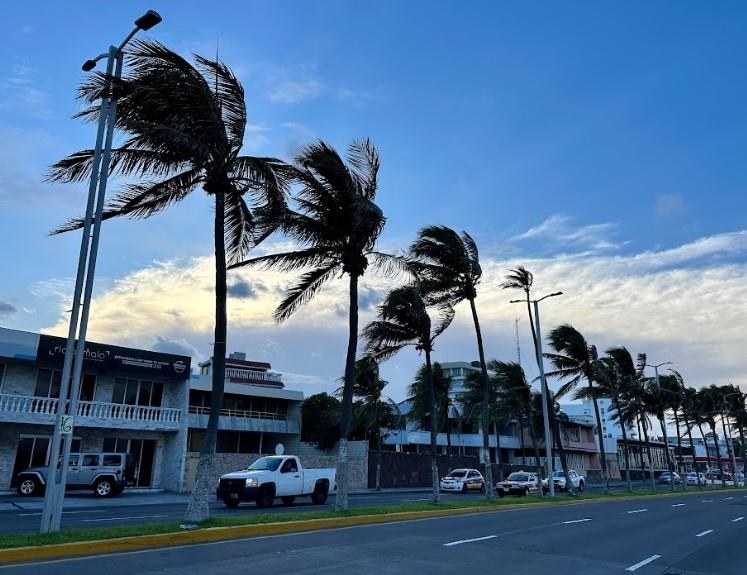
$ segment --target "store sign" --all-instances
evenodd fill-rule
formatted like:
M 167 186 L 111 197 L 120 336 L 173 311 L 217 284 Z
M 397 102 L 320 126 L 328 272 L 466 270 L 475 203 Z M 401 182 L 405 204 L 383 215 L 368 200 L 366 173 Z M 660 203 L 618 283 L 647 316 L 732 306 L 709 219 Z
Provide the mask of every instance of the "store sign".
M 83 360 L 83 371 L 95 373 L 132 374 L 157 376 L 171 378 L 186 379 L 190 378 L 191 362 L 190 357 L 108 345 L 90 342 L 86 342 Z M 53 336 L 41 335 L 37 351 L 37 361 L 42 364 L 61 368 L 64 362 L 66 347 L 66 339 Z

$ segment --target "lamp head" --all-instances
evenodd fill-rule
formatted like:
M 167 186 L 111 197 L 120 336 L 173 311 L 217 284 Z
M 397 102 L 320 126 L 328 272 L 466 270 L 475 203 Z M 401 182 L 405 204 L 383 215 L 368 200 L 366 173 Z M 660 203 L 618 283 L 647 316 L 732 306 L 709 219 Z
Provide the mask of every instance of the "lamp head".
M 135 21 L 135 26 L 140 29 L 146 31 L 153 27 L 162 21 L 162 17 L 154 10 L 149 10 Z
M 88 72 L 94 69 L 96 65 L 96 61 L 94 60 L 89 59 L 84 62 L 82 66 L 82 70 L 86 72 Z

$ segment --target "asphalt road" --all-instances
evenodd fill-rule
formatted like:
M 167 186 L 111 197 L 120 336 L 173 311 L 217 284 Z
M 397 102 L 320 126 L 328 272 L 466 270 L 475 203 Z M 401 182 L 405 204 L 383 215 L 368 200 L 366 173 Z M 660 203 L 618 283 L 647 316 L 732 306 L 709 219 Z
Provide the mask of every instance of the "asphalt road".
M 744 575 L 747 558 L 747 496 L 743 490 L 734 493 L 697 494 L 498 511 L 477 514 L 255 538 L 187 546 L 0 567 L 2 575 L 122 575 L 143 574 L 215 575 L 263 572 L 270 573 L 381 574 L 479 572 L 506 574 L 596 575 L 635 572 L 641 574 Z

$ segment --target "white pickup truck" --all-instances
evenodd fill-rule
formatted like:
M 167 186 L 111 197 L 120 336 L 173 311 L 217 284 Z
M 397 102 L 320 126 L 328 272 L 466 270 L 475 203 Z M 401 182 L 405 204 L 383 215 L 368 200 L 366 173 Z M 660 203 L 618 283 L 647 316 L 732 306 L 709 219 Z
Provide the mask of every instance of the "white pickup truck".
M 298 457 L 290 455 L 274 455 L 260 458 L 245 470 L 229 473 L 220 477 L 216 496 L 228 507 L 235 508 L 243 501 L 254 501 L 258 507 L 264 508 L 272 506 L 276 498 L 280 498 L 284 506 L 292 505 L 298 496 L 310 496 L 313 503 L 317 505 L 324 504 L 330 491 L 336 490 L 336 472 L 335 468 L 304 469 Z

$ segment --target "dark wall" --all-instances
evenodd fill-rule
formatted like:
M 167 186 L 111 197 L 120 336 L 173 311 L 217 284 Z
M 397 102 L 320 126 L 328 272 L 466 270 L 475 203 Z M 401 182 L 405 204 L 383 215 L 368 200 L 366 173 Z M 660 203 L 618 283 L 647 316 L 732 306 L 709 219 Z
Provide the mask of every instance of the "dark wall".
M 431 458 L 429 454 L 406 453 L 400 453 L 389 451 L 376 452 L 369 450 L 368 481 L 369 488 L 375 487 L 376 477 L 377 454 L 381 454 L 381 487 L 427 487 L 432 485 L 431 476 Z M 450 470 L 461 467 L 466 468 L 483 469 L 478 457 L 462 456 L 448 456 L 444 455 L 437 458 L 440 478 L 445 476 Z

